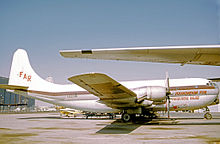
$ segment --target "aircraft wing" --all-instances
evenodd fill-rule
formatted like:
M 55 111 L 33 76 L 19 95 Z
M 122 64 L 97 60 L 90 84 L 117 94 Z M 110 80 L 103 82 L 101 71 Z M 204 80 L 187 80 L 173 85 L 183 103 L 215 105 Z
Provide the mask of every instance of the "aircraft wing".
M 220 78 L 208 78 L 208 80 L 211 80 L 213 82 L 220 82 Z
M 86 90 L 92 94 L 100 98 L 100 103 L 103 103 L 112 108 L 118 108 L 131 107 L 135 107 L 136 94 L 135 93 L 119 83 L 108 76 L 104 74 L 98 73 L 91 73 L 89 74 L 84 74 L 76 76 L 70 77 L 68 80 L 78 85 Z
M 182 65 L 186 64 L 207 65 L 220 66 L 220 45 L 199 45 L 197 46 L 177 46 L 155 47 L 144 47 L 122 48 L 101 49 L 81 50 L 61 50 L 60 53 L 63 57 L 70 58 L 78 58 L 95 59 L 114 60 L 135 61 L 151 62 L 168 63 L 179 63 Z
M 28 88 L 29 87 L 22 86 L 12 85 L 0 84 L 0 89 L 4 89 L 13 90 L 27 90 Z

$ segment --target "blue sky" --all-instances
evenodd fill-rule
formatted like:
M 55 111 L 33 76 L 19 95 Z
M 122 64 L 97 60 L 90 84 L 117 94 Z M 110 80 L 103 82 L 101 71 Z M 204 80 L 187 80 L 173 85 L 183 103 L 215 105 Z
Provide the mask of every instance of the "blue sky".
M 182 67 L 175 64 L 160 64 L 140 62 L 123 62 L 113 61 L 93 60 L 65 59 L 59 55 L 59 50 L 64 49 L 82 49 L 123 47 L 144 46 L 190 45 L 207 44 L 219 44 L 219 6 L 217 0 L 186 0 L 182 1 L 178 0 L 119 0 L 111 1 L 95 0 L 91 1 L 81 0 L 18 0 L 0 0 L 0 55 L 1 59 L 0 64 L 0 76 L 8 76 L 10 71 L 11 59 L 14 51 L 18 48 L 24 48 L 28 52 L 32 66 L 39 75 L 44 78 L 51 75 L 56 83 L 68 83 L 67 78 L 74 75 L 90 72 L 102 72 L 107 74 L 118 80 L 162 79 L 165 78 L 165 72 L 168 71 L 171 78 L 194 77 L 220 77 L 220 67 L 210 66 L 200 66 L 186 65 Z

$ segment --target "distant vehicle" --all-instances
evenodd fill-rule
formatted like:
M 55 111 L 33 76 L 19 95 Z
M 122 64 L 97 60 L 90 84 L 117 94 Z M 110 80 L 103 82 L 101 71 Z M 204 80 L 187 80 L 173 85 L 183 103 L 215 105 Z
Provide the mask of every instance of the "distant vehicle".
M 166 80 L 136 81 L 118 82 L 106 75 L 101 73 L 93 73 L 83 74 L 71 77 L 67 79 L 76 84 L 68 85 L 59 85 L 44 80 L 35 73 L 30 64 L 26 51 L 22 49 L 18 49 L 14 54 L 11 69 L 8 85 L 1 84 L 0 88 L 8 89 L 17 94 L 36 99 L 46 102 L 82 111 L 105 113 L 122 113 L 121 117 L 123 121 L 127 122 L 135 119 L 136 115 L 152 117 L 156 117 L 155 112 L 160 111 L 167 111 L 169 116 L 169 111 L 184 110 L 193 110 L 202 108 L 220 103 L 218 98 L 219 90 L 216 84 L 207 79 L 197 78 L 173 79 L 169 79 L 167 74 Z M 211 119 L 211 114 L 207 111 L 205 115 L 207 119 Z
M 67 117 L 74 116 L 72 117 L 76 117 L 78 114 L 82 114 L 82 112 L 81 111 L 69 108 L 62 108 L 60 109 L 59 110 L 59 111 L 62 117 L 62 115 L 63 115 Z

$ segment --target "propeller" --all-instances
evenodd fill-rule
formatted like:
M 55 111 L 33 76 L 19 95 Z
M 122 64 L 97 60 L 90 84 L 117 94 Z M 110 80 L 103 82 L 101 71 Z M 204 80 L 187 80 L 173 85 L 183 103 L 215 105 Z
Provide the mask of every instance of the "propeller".
M 167 107 L 168 118 L 170 118 L 170 96 L 171 92 L 170 91 L 169 78 L 168 72 L 166 72 L 166 82 L 165 80 L 166 93 Z

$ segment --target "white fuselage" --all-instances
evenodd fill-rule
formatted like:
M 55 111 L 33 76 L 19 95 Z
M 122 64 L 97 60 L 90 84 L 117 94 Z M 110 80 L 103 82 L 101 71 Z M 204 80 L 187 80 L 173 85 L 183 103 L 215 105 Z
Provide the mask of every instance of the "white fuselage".
M 97 112 L 103 112 L 114 113 L 122 110 L 117 109 L 113 109 L 100 102 L 98 97 L 93 95 L 76 85 L 60 85 L 51 83 L 49 88 L 42 83 L 37 89 L 33 85 L 33 87 L 30 86 L 27 92 L 17 91 L 17 93 L 36 99 L 38 99 L 53 104 L 75 109 L 84 111 Z M 190 110 L 202 108 L 212 104 L 218 97 L 218 88 L 210 83 L 209 84 L 209 80 L 198 78 L 187 78 L 183 79 L 171 79 L 170 82 L 171 91 L 170 102 L 170 110 Z M 120 83 L 136 93 L 138 93 L 141 88 L 149 86 L 165 86 L 164 80 L 148 80 L 144 81 L 132 81 L 122 82 Z M 150 106 L 145 108 L 152 109 L 155 111 L 159 111 L 166 110 L 167 106 L 166 101 L 159 103 L 154 103 Z M 45 85 L 49 84 L 47 81 Z

